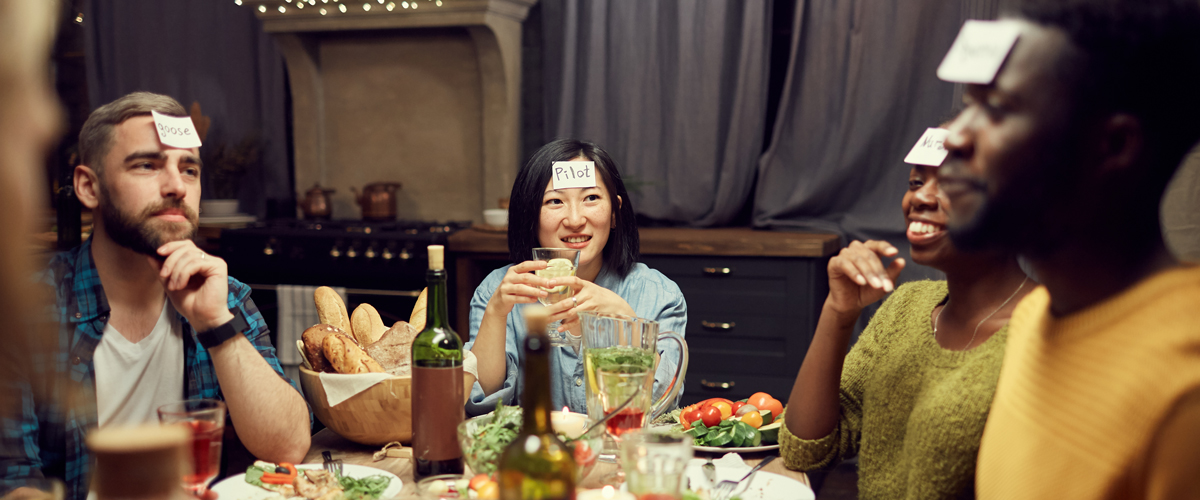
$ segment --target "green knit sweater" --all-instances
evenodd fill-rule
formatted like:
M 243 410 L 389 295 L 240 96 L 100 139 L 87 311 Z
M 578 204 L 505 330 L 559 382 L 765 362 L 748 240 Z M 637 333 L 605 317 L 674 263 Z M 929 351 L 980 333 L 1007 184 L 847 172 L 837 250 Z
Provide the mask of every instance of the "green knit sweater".
M 840 388 L 841 418 L 831 435 L 813 441 L 796 437 L 784 427 L 780 438 L 782 455 L 788 468 L 806 470 L 834 465 L 854 456 L 859 455 L 859 494 L 862 499 L 891 498 L 973 498 L 976 460 L 986 417 L 993 398 L 1003 356 L 1007 325 L 982 344 L 966 352 L 942 349 L 932 335 L 931 312 L 948 294 L 945 281 L 923 281 L 905 284 L 884 302 L 845 359 Z

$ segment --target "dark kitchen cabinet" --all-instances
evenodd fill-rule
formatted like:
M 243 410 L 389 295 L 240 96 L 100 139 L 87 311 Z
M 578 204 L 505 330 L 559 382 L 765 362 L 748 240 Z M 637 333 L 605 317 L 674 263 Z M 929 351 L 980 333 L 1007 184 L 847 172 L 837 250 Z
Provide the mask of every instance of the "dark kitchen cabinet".
M 665 274 L 679 285 L 688 303 L 688 321 L 686 335 L 690 358 L 683 402 L 689 404 L 712 397 L 740 399 L 763 390 L 778 398 L 786 398 L 811 340 L 822 303 L 828 291 L 826 272 L 827 257 L 751 257 L 648 255 L 642 258 L 643 262 Z
M 715 396 L 738 400 L 761 390 L 785 401 L 811 340 L 828 287 L 826 268 L 829 257 L 838 251 L 839 237 L 830 234 L 757 231 L 746 229 L 707 229 L 653 228 L 640 230 L 642 262 L 671 278 L 681 289 L 688 303 L 688 322 L 686 334 L 690 358 L 683 403 L 689 404 Z M 472 293 L 488 272 L 507 263 L 506 234 L 468 229 L 451 234 L 448 248 L 455 263 L 454 307 L 459 332 L 468 332 L 467 314 Z

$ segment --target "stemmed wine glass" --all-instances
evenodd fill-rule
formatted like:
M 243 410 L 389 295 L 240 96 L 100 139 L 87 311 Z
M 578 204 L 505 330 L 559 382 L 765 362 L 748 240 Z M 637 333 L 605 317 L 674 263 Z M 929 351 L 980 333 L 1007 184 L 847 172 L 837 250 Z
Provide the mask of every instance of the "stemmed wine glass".
M 224 402 L 212 399 L 192 399 L 160 406 L 157 410 L 160 422 L 165 425 L 185 425 L 191 432 L 191 453 L 192 469 L 183 475 L 183 487 L 197 497 L 206 492 L 208 483 L 215 479 L 219 472 L 226 407 Z

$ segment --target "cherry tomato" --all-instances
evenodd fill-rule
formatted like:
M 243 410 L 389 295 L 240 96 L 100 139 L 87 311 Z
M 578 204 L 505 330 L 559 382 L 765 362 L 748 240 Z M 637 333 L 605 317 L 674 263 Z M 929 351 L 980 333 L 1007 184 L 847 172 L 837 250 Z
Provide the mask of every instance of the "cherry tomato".
M 689 428 L 694 422 L 701 419 L 701 415 L 702 411 L 699 407 L 690 411 L 685 412 L 682 414 L 682 418 L 685 428 Z
M 749 404 L 753 405 L 761 411 L 771 411 L 773 418 L 777 418 L 783 412 L 783 405 L 777 400 L 773 398 L 768 394 L 763 392 L 753 394 L 749 400 Z
M 719 409 L 721 415 L 721 419 L 727 419 L 733 415 L 732 404 L 721 401 L 717 401 L 710 404 L 710 408 L 711 407 Z
M 744 406 L 748 404 L 745 402 L 739 401 L 737 402 L 732 403 L 732 410 L 734 415 L 737 415 L 739 410 Z
M 488 483 L 483 483 L 476 491 L 478 498 L 482 500 L 495 500 L 499 498 L 499 486 L 497 482 L 493 481 L 486 482 Z
M 722 419 L 721 415 L 721 411 L 717 408 L 711 406 L 702 410 L 701 419 L 706 427 L 711 427 L 719 425 Z
M 763 421 L 762 417 L 760 413 L 756 411 L 753 411 L 741 416 L 741 421 L 752 427 L 756 429 L 761 427 Z
M 469 482 L 469 488 L 472 489 L 478 490 L 479 486 L 492 480 L 487 474 L 476 474 Z

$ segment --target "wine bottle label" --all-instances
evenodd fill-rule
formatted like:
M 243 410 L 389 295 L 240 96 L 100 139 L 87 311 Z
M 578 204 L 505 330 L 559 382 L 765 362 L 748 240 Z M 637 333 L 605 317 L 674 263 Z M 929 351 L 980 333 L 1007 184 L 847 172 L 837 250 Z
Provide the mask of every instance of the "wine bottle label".
M 462 365 L 449 368 L 440 368 L 412 366 L 413 412 L 413 455 L 415 459 L 438 461 L 462 458 L 462 453 L 457 436 L 457 428 L 464 418 L 464 390 Z

